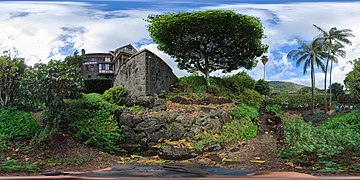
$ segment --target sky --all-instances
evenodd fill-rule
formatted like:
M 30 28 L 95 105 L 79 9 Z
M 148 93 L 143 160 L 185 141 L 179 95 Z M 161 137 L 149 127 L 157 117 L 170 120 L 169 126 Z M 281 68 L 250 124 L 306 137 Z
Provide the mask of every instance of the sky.
M 184 70 L 178 69 L 174 60 L 168 55 L 158 50 L 156 45 L 149 36 L 144 19 L 149 15 L 183 11 L 187 12 L 214 9 L 233 10 L 238 13 L 259 17 L 263 24 L 266 37 L 262 42 L 270 46 L 268 54 L 269 60 L 266 66 L 266 80 L 273 81 L 289 81 L 310 86 L 310 73 L 303 75 L 302 67 L 296 67 L 295 62 L 285 57 L 290 50 L 298 49 L 298 43 L 293 39 L 298 38 L 308 42 L 320 33 L 313 27 L 313 23 L 327 31 L 332 27 L 340 29 L 351 29 L 356 37 L 350 38 L 353 46 L 346 46 L 347 57 L 339 59 L 339 63 L 334 65 L 333 72 L 333 82 L 343 83 L 346 73 L 352 70 L 351 60 L 360 58 L 360 1 L 340 1 L 332 0 L 324 1 L 302 0 L 286 1 L 274 0 L 244 0 L 240 1 L 230 0 L 210 0 L 206 1 L 196 0 L 191 1 L 187 0 L 126 0 L 96 1 L 74 0 L 72 1 L 0 1 L 0 51 L 9 50 L 18 56 L 25 58 L 28 66 L 40 62 L 46 63 L 51 59 L 63 59 L 77 50 L 85 49 L 87 53 L 100 52 L 107 52 L 130 43 L 134 45 L 138 50 L 146 48 L 152 51 L 163 59 L 173 68 L 173 72 L 179 77 L 190 75 Z M 256 80 L 263 78 L 263 65 L 260 61 L 255 68 L 246 71 Z M 316 75 L 316 86 L 323 89 L 324 74 L 318 69 Z M 240 69 L 225 75 L 218 70 L 211 75 L 222 76 L 230 75 L 246 69 Z

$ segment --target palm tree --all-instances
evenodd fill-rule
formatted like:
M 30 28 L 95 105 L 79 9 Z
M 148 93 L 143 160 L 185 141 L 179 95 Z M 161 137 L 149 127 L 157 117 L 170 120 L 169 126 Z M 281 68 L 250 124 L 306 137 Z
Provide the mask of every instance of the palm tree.
M 265 55 L 264 54 L 261 58 L 261 62 L 263 63 L 264 67 L 264 78 L 263 78 L 265 82 L 265 75 L 266 73 L 265 66 L 268 61 L 268 57 Z
M 296 39 L 300 46 L 297 50 L 293 50 L 288 53 L 287 58 L 291 59 L 296 60 L 296 66 L 298 67 L 302 63 L 304 63 L 303 70 L 303 74 L 307 74 L 307 70 L 310 66 L 311 72 L 311 76 L 312 96 L 312 113 L 314 113 L 315 101 L 314 102 L 315 94 L 315 65 L 321 68 L 324 72 L 325 68 L 324 65 L 322 61 L 323 58 L 326 54 L 321 47 L 321 45 L 318 40 L 314 40 L 309 44 L 307 44 L 298 38 Z
M 343 48 L 344 47 L 343 43 L 348 45 L 352 44 L 348 37 L 354 37 L 354 35 L 350 33 L 353 31 L 349 29 L 339 29 L 339 31 L 336 27 L 332 27 L 329 31 L 329 32 L 324 31 L 323 29 L 315 25 L 312 25 L 319 30 L 321 34 L 318 40 L 325 44 L 324 45 L 324 50 L 327 51 L 327 59 L 325 69 L 325 80 L 324 84 L 325 94 L 324 100 L 325 104 L 325 110 L 326 112 L 327 100 L 326 87 L 327 79 L 327 73 L 329 61 L 331 61 L 330 74 L 330 86 L 331 84 L 332 70 L 333 62 L 337 63 L 337 59 L 335 56 L 345 57 L 345 54 Z M 331 107 L 332 96 L 331 87 L 330 90 L 330 105 Z M 340 52 L 335 52 L 337 51 L 342 51 Z M 332 58 L 330 57 L 333 56 Z

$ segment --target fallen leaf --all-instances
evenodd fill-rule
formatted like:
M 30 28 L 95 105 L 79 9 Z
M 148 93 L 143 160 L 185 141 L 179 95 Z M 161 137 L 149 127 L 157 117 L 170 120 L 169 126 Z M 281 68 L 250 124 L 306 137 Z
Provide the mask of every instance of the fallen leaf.
M 291 166 L 289 167 L 294 167 L 295 166 L 292 162 L 288 162 L 284 164 Z
M 161 148 L 161 144 L 157 144 L 151 147 L 159 149 Z
M 19 151 L 19 148 L 18 148 L 13 151 L 17 152 Z
M 300 166 L 296 166 L 293 168 L 298 169 L 302 169 L 304 168 Z
M 265 160 L 250 160 L 250 162 L 257 163 L 265 163 Z
M 10 160 L 11 158 L 12 157 L 7 157 L 6 160 Z
M 132 158 L 130 159 L 141 158 L 142 156 L 134 154 L 129 156 Z
M 259 157 L 255 157 L 255 160 L 260 160 L 262 158 Z

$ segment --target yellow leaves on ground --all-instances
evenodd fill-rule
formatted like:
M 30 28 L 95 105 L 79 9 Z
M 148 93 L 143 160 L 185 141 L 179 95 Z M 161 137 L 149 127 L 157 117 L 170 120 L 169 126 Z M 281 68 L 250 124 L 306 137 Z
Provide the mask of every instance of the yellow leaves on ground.
M 265 163 L 267 161 L 263 160 L 250 160 L 250 162 L 255 163 Z
M 185 148 L 192 149 L 193 149 L 193 148 L 190 142 L 189 143 L 186 139 L 182 139 L 177 141 L 171 141 L 166 139 L 165 138 L 164 143 L 172 146 L 176 148 L 180 148 L 185 149 Z
M 298 169 L 305 169 L 303 167 L 294 165 L 292 162 L 288 162 L 284 164 L 288 165 L 293 168 Z
M 159 144 L 157 144 L 151 147 L 159 149 L 161 148 L 161 144 L 157 143 Z

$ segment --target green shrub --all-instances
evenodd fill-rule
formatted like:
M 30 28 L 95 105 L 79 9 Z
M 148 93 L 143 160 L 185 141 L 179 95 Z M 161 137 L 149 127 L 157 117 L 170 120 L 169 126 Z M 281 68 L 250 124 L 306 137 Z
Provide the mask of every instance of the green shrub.
M 92 93 L 90 94 L 83 94 L 80 99 L 76 100 L 67 100 L 67 106 L 68 106 L 66 110 L 63 114 L 63 118 L 67 121 L 69 131 L 73 133 L 76 139 L 86 144 L 94 146 L 104 150 L 108 152 L 113 153 L 119 149 L 117 143 L 121 140 L 123 136 L 114 116 L 114 111 L 119 107 L 104 100 L 100 94 Z
M 323 124 L 322 126 L 328 129 L 338 129 L 342 127 L 346 127 L 360 134 L 360 109 L 356 109 L 350 113 L 342 114 L 338 114 L 330 120 Z
M 112 87 L 113 83 L 112 79 L 108 78 L 94 78 L 92 79 L 85 79 L 84 82 L 85 88 L 84 92 L 87 93 L 97 93 L 102 94 L 107 90 Z
M 274 114 L 274 115 L 278 116 L 280 115 L 282 111 L 281 110 L 281 106 L 276 104 L 274 105 L 268 105 L 265 107 L 265 111 L 268 113 Z
M 247 118 L 254 119 L 260 116 L 259 115 L 258 109 L 252 106 L 247 105 L 243 103 L 241 103 L 237 105 L 236 106 L 232 111 L 231 115 L 235 118 L 238 119 L 243 118 Z
M 303 117 L 306 122 L 317 123 L 325 121 L 329 119 L 329 118 L 326 113 L 323 112 L 325 111 L 319 110 L 315 110 L 313 114 L 311 111 L 305 111 L 301 112 L 301 113 Z
M 324 126 L 313 127 L 310 123 L 305 123 L 299 115 L 293 115 L 285 114 L 282 118 L 284 134 L 285 144 L 280 153 L 284 157 L 295 163 L 300 163 L 304 165 L 324 166 L 323 162 L 335 162 L 335 165 L 344 164 L 340 167 L 343 168 L 349 166 L 347 160 L 349 160 L 348 154 L 356 154 L 360 149 L 360 134 L 346 126 L 342 126 L 332 129 L 324 125 Z M 338 168 L 338 166 L 327 167 L 328 168 Z
M 264 96 L 260 94 L 256 91 L 251 89 L 245 89 L 244 92 L 237 97 L 240 101 L 241 102 L 254 107 L 258 109 L 260 109 L 259 108 L 261 104 L 264 99 Z
M 39 126 L 35 118 L 36 117 L 33 117 L 31 113 L 25 112 L 24 111 L 13 108 L 9 108 L 5 109 L 4 108 L 0 108 L 0 136 L 4 136 L 3 137 L 2 139 L 6 138 L 7 139 L 16 139 L 29 138 L 33 137 L 38 130 L 39 130 Z
M 104 98 L 111 103 L 119 105 L 122 105 L 124 97 L 126 96 L 126 91 L 124 87 L 122 86 L 115 86 L 105 91 L 103 95 Z
M 281 93 L 283 94 L 273 95 L 268 99 L 267 104 L 273 105 L 274 104 L 280 105 L 283 108 L 308 108 L 312 106 L 311 95 L 312 94 L 293 94 Z M 324 94 L 317 93 L 315 97 L 315 106 L 318 106 L 323 105 L 324 98 Z
M 247 89 L 254 89 L 256 81 L 244 71 L 241 72 L 227 78 L 226 79 L 227 85 L 232 92 L 236 94 L 242 93 Z
M 255 85 L 254 90 L 255 90 L 261 94 L 262 95 L 270 95 L 270 86 L 268 82 L 262 79 L 261 79 L 257 81 Z
M 38 166 L 35 164 L 20 164 L 17 160 L 13 160 L 11 159 L 9 160 L 5 160 L 1 161 L 0 159 L 0 172 L 13 172 L 20 171 L 25 172 L 23 171 L 30 172 L 34 172 L 38 171 Z
M 237 142 L 241 140 L 249 140 L 257 136 L 258 127 L 247 117 L 244 117 L 246 118 L 237 119 L 225 124 L 220 132 L 220 135 L 216 134 L 206 133 L 199 134 L 194 137 L 194 139 L 198 141 L 192 145 L 195 149 L 203 149 L 206 145 L 210 145 L 214 143 L 221 143 L 228 142 L 232 143 Z

